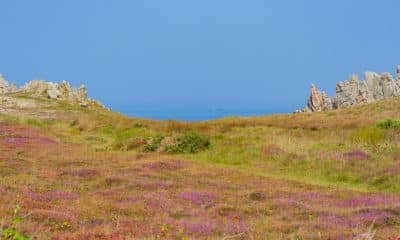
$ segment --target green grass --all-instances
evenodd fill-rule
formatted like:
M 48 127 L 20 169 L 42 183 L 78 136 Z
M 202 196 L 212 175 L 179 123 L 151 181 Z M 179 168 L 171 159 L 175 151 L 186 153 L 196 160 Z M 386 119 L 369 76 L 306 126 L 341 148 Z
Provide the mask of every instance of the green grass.
M 388 119 L 378 122 L 376 126 L 379 128 L 384 129 L 391 129 L 400 130 L 400 120 L 394 119 Z

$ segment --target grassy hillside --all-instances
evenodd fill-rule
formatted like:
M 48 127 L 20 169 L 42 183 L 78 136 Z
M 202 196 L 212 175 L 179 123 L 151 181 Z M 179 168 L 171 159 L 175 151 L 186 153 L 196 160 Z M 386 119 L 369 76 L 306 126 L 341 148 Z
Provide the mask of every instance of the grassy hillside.
M 400 99 L 396 98 L 369 105 L 321 113 L 277 115 L 262 117 L 242 118 L 234 117 L 204 122 L 186 123 L 175 121 L 154 121 L 130 118 L 99 107 L 83 108 L 63 102 L 54 102 L 45 99 L 37 100 L 37 107 L 22 109 L 2 109 L 0 117 L 0 226 L 2 239 L 11 239 L 19 234 L 20 239 L 161 239 L 343 239 L 356 238 L 373 226 L 377 239 L 389 239 L 400 234 L 400 131 L 395 120 L 400 118 Z

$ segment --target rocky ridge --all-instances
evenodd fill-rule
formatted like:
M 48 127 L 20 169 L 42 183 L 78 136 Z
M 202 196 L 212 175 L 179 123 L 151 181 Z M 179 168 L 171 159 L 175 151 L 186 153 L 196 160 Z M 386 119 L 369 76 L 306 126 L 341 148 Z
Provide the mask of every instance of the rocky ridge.
M 88 107 L 92 105 L 102 105 L 98 102 L 89 98 L 88 99 L 86 86 L 82 85 L 78 88 L 73 88 L 66 80 L 59 83 L 48 82 L 43 80 L 33 80 L 26 83 L 26 84 L 19 88 L 14 84 L 10 84 L 0 73 L 0 104 L 2 108 L 12 107 L 21 108 L 32 108 L 36 107 L 35 101 L 31 99 L 21 98 L 15 97 L 21 95 L 36 98 L 45 98 L 47 99 L 65 101 L 74 104 L 78 104 L 83 107 Z
M 339 82 L 336 86 L 336 93 L 334 97 L 329 97 L 325 92 L 318 90 L 312 83 L 311 88 L 311 92 L 305 108 L 295 111 L 298 112 L 314 112 L 337 109 L 358 105 L 370 103 L 398 96 L 400 96 L 400 64 L 397 68 L 397 75 L 395 80 L 390 73 L 385 72 L 380 74 L 369 71 L 364 73 L 364 80 L 359 80 L 357 75 L 351 75 L 349 79 L 343 82 Z

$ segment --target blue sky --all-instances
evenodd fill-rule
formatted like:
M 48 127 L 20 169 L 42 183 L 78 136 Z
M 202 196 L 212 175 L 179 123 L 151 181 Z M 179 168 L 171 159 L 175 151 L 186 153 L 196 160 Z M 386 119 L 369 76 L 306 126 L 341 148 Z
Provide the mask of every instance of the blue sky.
M 367 70 L 394 72 L 396 65 L 400 63 L 399 0 L 332 0 L 328 1 L 306 0 L 249 0 L 207 0 L 195 1 L 181 0 L 155 1 L 143 0 L 71 0 L 65 1 L 43 0 L 6 0 L 0 2 L 0 71 L 8 80 L 21 84 L 30 79 L 44 79 L 52 81 L 68 80 L 74 85 L 86 84 L 91 97 L 117 109 L 159 107 L 262 108 L 271 111 L 291 111 L 304 105 L 309 92 L 309 86 L 311 82 L 333 94 L 336 82 L 347 78 L 350 73 L 361 73 Z

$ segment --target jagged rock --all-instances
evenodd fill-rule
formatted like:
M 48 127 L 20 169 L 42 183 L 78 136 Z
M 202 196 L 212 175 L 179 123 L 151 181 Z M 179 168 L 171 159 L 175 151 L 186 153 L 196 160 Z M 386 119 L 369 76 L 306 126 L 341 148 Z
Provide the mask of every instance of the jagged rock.
M 320 92 L 313 84 L 311 87 L 311 92 L 306 108 L 295 112 L 314 112 L 334 109 L 343 108 L 355 105 L 370 103 L 381 100 L 391 98 L 396 96 L 400 96 L 400 64 L 397 68 L 397 78 L 395 81 L 390 73 L 384 73 L 378 74 L 374 72 L 366 72 L 364 75 L 365 80 L 359 80 L 357 75 L 351 75 L 347 81 L 339 82 L 336 86 L 336 95 L 333 97 L 328 97 L 324 92 Z
M 35 98 L 46 98 L 56 100 L 61 100 L 69 102 L 78 104 L 83 107 L 87 107 L 91 105 L 96 105 L 104 107 L 98 102 L 94 100 L 88 98 L 86 86 L 82 85 L 78 88 L 73 88 L 67 81 L 63 81 L 59 83 L 48 82 L 43 80 L 34 80 L 30 81 L 20 88 L 17 88 L 15 84 L 9 84 L 0 73 L 0 101 L 2 105 L 0 107 L 9 106 L 31 107 L 34 106 L 30 103 L 28 104 L 22 103 L 18 105 L 18 101 L 14 98 L 6 97 L 6 93 L 22 93 Z
M 20 87 L 19 91 L 27 93 L 31 96 L 36 97 L 47 97 L 51 98 L 48 95 L 49 92 L 57 91 L 57 84 L 51 82 L 47 82 L 43 80 L 33 80 L 26 83 L 21 89 Z
M 330 100 L 326 94 L 325 92 L 322 92 L 317 89 L 313 83 L 310 90 L 311 92 L 305 111 L 309 112 L 322 111 L 326 109 L 330 104 Z
M 64 100 L 69 102 L 78 103 L 84 106 L 88 105 L 90 101 L 87 96 L 87 91 L 84 85 L 83 85 L 76 89 L 72 87 L 67 81 L 63 81 L 59 84 L 45 81 L 41 80 L 32 80 L 20 89 L 18 90 L 28 93 L 32 96 L 39 97 L 46 97 L 52 99 Z

